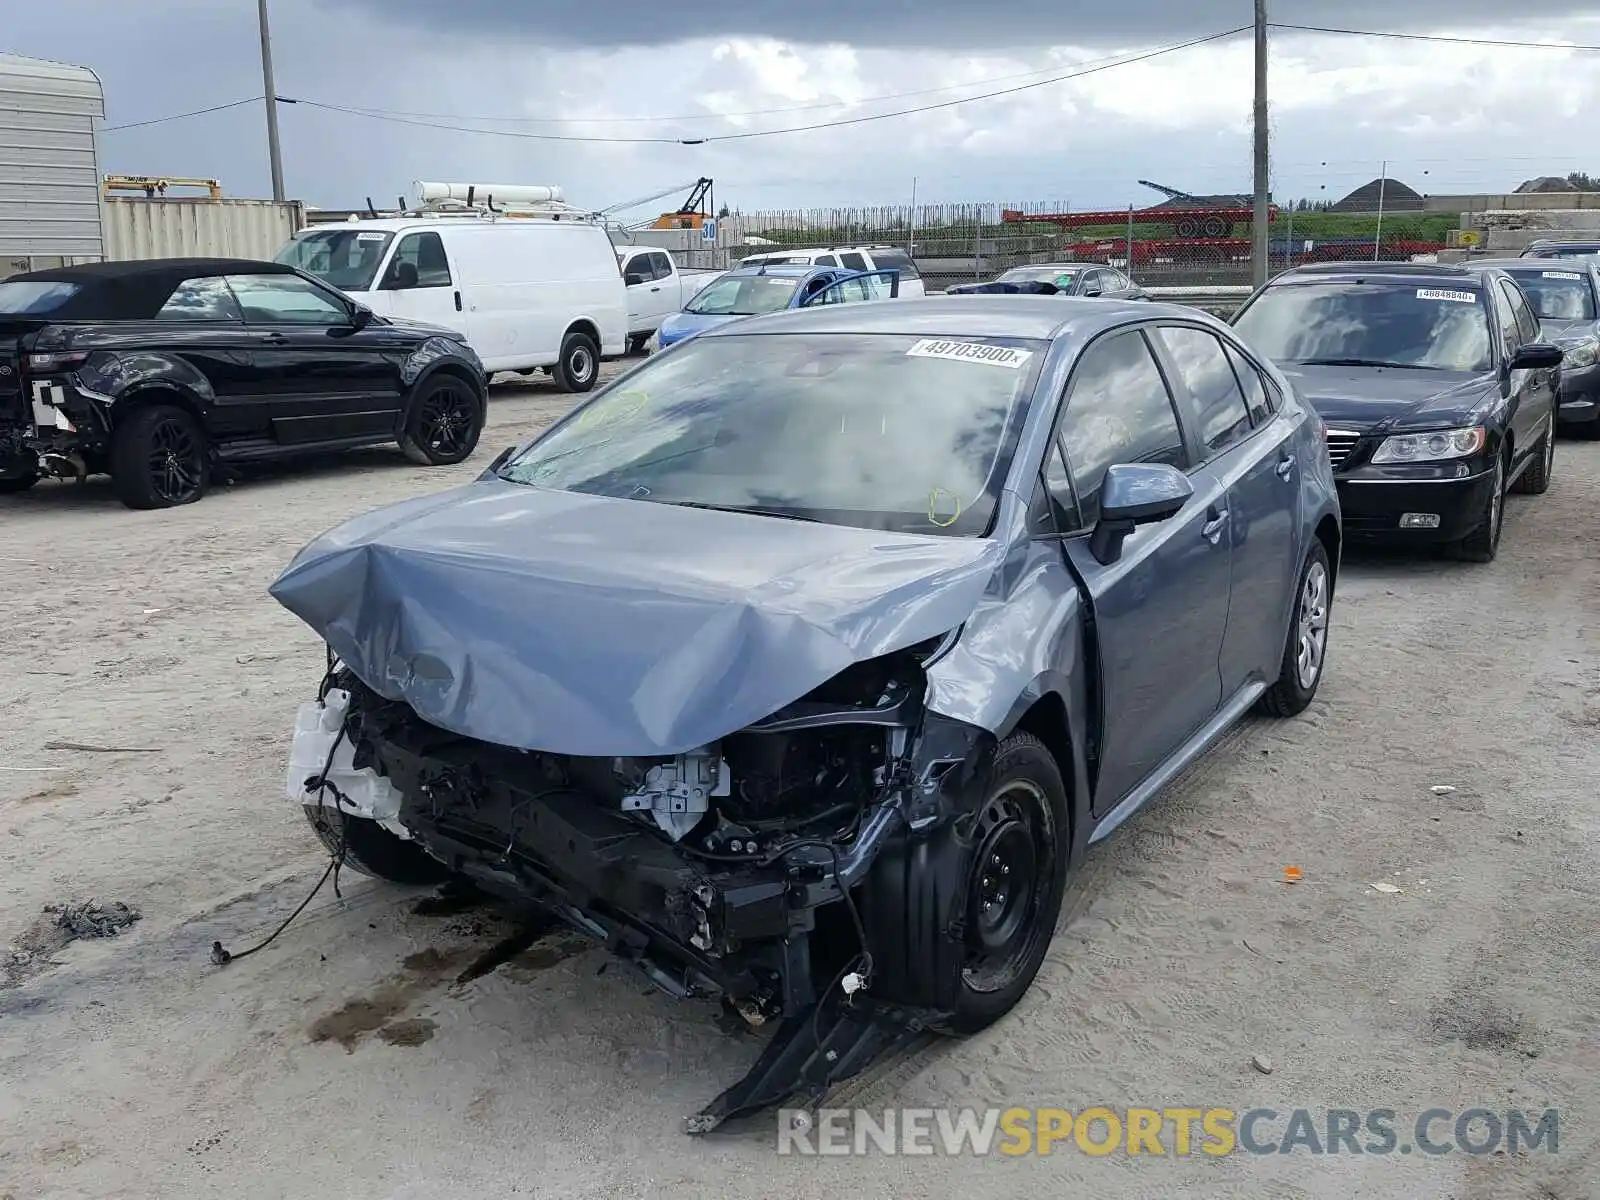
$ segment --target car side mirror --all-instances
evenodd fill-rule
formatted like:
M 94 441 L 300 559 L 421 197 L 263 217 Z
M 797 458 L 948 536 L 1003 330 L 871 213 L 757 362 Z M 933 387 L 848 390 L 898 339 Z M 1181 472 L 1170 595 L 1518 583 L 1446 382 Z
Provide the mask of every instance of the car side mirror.
M 624 274 L 624 281 L 626 286 L 633 286 L 643 284 L 647 280 L 642 272 L 630 270 Z
M 1100 516 L 1091 536 L 1090 549 L 1097 561 L 1108 566 L 1120 558 L 1125 539 L 1140 525 L 1165 521 L 1178 513 L 1193 496 L 1193 488 L 1187 477 L 1178 469 L 1166 464 L 1115 464 L 1108 468 L 1101 487 Z
M 1563 360 L 1563 351 L 1557 346 L 1545 343 L 1530 343 L 1521 347 L 1512 357 L 1509 365 L 1512 370 L 1534 370 L 1555 368 L 1560 366 Z
M 372 310 L 360 305 L 355 305 L 351 314 L 350 323 L 354 330 L 359 331 L 368 327 L 373 322 L 374 314 Z

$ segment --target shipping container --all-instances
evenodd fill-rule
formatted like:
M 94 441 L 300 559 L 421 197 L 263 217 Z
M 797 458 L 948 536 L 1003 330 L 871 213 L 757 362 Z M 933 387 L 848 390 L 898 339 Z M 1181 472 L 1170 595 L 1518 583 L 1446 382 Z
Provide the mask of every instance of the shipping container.
M 104 255 L 100 176 L 94 122 L 105 115 L 103 91 L 97 75 L 88 68 L 0 53 L 0 276 L 75 259 L 93 260 Z
M 270 260 L 286 242 L 307 224 L 302 202 L 243 199 L 109 197 L 104 202 L 106 216 L 105 257 L 113 261 L 173 257 L 227 257 Z

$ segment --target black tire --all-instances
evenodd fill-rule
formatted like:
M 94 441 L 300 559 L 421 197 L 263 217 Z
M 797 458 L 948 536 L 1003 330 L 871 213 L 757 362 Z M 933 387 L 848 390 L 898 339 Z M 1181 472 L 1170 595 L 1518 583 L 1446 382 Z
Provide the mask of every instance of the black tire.
M 1332 570 L 1327 553 L 1320 540 L 1314 539 L 1297 580 L 1295 597 L 1279 676 L 1257 702 L 1260 712 L 1284 719 L 1296 715 L 1308 708 L 1317 691 L 1325 669 L 1333 586 Z
M 593 339 L 583 332 L 575 330 L 567 333 L 562 343 L 559 360 L 553 368 L 553 375 L 558 386 L 564 391 L 574 393 L 584 393 L 590 391 L 597 383 L 599 371 L 599 350 Z
M 27 491 L 37 484 L 43 476 L 36 470 L 22 474 L 5 477 L 0 477 L 0 495 L 17 494 Z
M 1512 490 L 1519 494 L 1541 495 L 1548 491 L 1553 472 L 1556 436 L 1555 422 L 1552 417 L 1539 444 L 1535 458 L 1518 478 Z
M 137 409 L 120 424 L 113 435 L 109 466 L 114 490 L 125 507 L 137 510 L 161 509 L 192 503 L 202 498 L 209 487 L 211 472 L 210 451 L 200 422 L 184 408 L 157 404 Z
M 1057 763 L 1044 744 L 1030 734 L 1018 732 L 1001 743 L 983 788 L 984 800 L 977 813 L 923 841 L 911 838 L 880 856 L 864 884 L 860 908 L 874 959 L 873 996 L 951 1013 L 941 1031 L 960 1035 L 983 1029 L 1013 1008 L 1031 985 L 1048 950 L 1062 906 L 1069 857 L 1070 819 L 1067 793 Z
M 441 373 L 429 377 L 420 384 L 408 405 L 405 431 L 400 440 L 401 448 L 411 461 L 427 466 L 445 466 L 463 462 L 476 449 L 486 418 L 484 398 L 479 391 L 455 375 Z
M 1452 544 L 1449 548 L 1454 557 L 1463 561 L 1486 563 L 1493 561 L 1497 554 L 1503 528 L 1506 466 L 1507 455 L 1503 453 L 1495 463 L 1493 486 L 1480 514 L 1479 523 L 1472 533 Z
M 626 349 L 627 354 L 631 356 L 638 356 L 645 352 L 650 340 L 653 335 L 649 333 L 633 334 L 629 336 Z
M 343 865 L 367 876 L 402 885 L 431 885 L 443 882 L 451 874 L 444 865 L 427 854 L 417 843 L 400 838 L 373 820 L 342 814 L 328 807 L 305 805 L 304 810 L 308 821 L 325 848 L 332 854 L 338 851 L 342 841 L 344 849 Z
M 1600 439 L 1600 417 L 1589 421 L 1578 423 L 1570 423 L 1560 426 L 1560 432 L 1580 439 L 1591 440 Z

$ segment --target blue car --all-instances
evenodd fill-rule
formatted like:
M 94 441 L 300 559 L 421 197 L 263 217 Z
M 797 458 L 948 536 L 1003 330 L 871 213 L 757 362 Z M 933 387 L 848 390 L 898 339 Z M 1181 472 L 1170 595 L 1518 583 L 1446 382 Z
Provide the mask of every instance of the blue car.
M 967 1034 L 1000 1018 L 1026 993 L 1049 949 L 1067 889 L 1090 844 L 1108 836 L 1253 708 L 1285 718 L 1309 706 L 1323 677 L 1341 540 L 1338 500 L 1319 421 L 1279 370 L 1218 321 L 1194 309 L 1145 301 L 982 295 L 760 315 L 708 331 L 642 364 L 527 444 L 501 454 L 476 482 L 358 517 L 305 548 L 271 590 L 328 644 L 325 682 L 297 719 L 289 791 L 339 861 L 393 882 L 461 879 L 593 936 L 674 996 L 721 993 L 749 1023 L 778 1028 L 750 1073 L 692 1119 L 691 1132 L 795 1095 L 805 1104 L 921 1028 Z
M 697 334 L 740 318 L 805 307 L 898 297 L 898 272 L 894 270 L 859 272 L 838 268 L 819 268 L 806 265 L 760 265 L 732 269 L 701 290 L 680 312 L 665 319 L 658 333 L 660 349 Z

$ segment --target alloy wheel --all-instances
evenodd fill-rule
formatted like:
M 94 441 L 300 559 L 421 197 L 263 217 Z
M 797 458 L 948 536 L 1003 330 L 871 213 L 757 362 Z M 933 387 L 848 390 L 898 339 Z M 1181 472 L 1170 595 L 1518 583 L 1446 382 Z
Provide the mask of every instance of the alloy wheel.
M 1299 601 L 1296 670 L 1299 686 L 1308 691 L 1315 686 L 1322 670 L 1325 656 L 1329 617 L 1327 568 L 1319 561 L 1313 561 L 1306 574 Z
M 148 465 L 152 490 L 166 504 L 177 505 L 193 500 L 200 494 L 204 469 L 203 449 L 189 426 L 182 421 L 175 418 L 161 421 L 151 429 Z
M 465 449 L 474 420 L 473 406 L 461 389 L 447 385 L 440 385 L 428 396 L 420 410 L 417 427 L 418 439 L 429 451 L 441 458 L 459 454 Z

